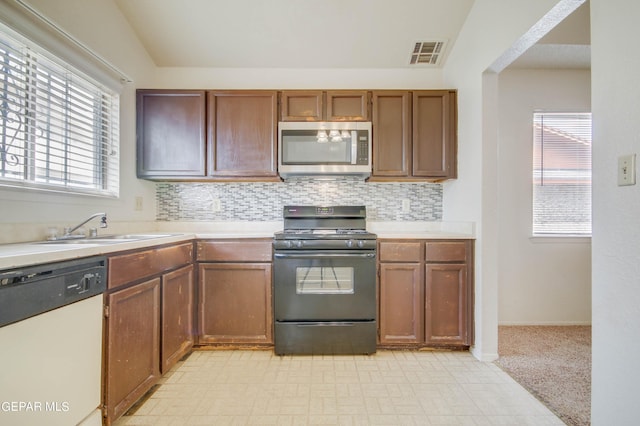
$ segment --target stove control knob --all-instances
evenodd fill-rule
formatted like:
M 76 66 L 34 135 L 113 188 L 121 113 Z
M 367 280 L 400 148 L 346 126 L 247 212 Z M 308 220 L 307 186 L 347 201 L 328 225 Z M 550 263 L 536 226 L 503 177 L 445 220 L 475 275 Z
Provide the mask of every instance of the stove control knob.
M 346 241 L 346 245 L 348 248 L 352 248 L 354 244 L 354 241 L 352 240 L 348 240 Z
M 359 248 L 363 248 L 365 244 L 365 241 L 363 240 L 359 240 L 357 244 Z
M 286 241 L 284 242 L 283 243 L 285 248 L 290 248 L 291 246 L 292 245 L 290 241 Z
M 303 244 L 303 241 L 299 240 L 295 242 L 296 247 L 298 248 L 302 248 Z

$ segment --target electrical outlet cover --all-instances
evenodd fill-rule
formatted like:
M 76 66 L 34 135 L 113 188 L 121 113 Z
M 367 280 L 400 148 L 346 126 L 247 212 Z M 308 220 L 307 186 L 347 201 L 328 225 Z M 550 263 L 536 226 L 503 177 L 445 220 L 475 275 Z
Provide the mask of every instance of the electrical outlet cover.
M 631 154 L 618 157 L 618 186 L 636 185 L 636 175 L 635 158 L 635 154 Z

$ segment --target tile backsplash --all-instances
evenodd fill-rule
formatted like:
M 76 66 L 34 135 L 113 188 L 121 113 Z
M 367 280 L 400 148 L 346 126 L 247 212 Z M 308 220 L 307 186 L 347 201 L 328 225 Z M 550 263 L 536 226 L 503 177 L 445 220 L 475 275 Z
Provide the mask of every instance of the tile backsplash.
M 272 221 L 281 219 L 283 206 L 288 205 L 366 205 L 368 219 L 378 221 L 440 221 L 442 217 L 442 185 L 433 183 L 370 183 L 359 181 L 321 181 L 310 179 L 298 179 L 285 182 L 209 183 L 158 183 L 156 187 L 157 221 Z M 403 211 L 403 200 L 406 205 L 407 199 L 409 206 L 408 211 Z

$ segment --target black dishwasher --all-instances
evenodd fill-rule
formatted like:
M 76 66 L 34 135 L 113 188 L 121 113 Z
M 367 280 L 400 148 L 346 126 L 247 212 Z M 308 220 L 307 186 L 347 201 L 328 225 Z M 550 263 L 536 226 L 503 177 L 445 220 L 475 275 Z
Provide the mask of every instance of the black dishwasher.
M 103 293 L 106 288 L 106 256 L 95 256 L 86 258 L 58 262 L 20 268 L 14 268 L 0 271 L 0 327 L 82 300 Z

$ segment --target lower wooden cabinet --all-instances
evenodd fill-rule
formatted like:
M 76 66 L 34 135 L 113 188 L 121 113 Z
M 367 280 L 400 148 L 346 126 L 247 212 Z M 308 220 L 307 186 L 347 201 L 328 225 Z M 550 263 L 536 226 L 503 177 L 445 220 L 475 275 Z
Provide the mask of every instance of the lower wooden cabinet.
M 106 304 L 108 308 L 105 338 L 106 365 L 104 377 L 104 401 L 107 424 L 124 414 L 160 377 L 160 278 L 156 278 L 106 295 Z
M 213 263 L 211 264 L 200 264 L 199 269 L 200 284 L 199 289 L 200 302 L 199 309 L 199 320 L 200 328 L 199 343 L 234 343 L 267 344 L 273 343 L 272 332 L 271 291 L 271 265 L 259 263 Z
M 471 331 L 469 327 L 468 314 L 467 266 L 463 264 L 427 264 L 425 278 L 425 343 L 429 345 L 470 345 L 469 335 Z
M 381 239 L 379 243 L 379 344 L 385 346 L 469 347 L 473 343 L 473 240 L 387 240 Z
M 273 345 L 273 321 L 271 283 L 272 279 L 272 239 L 244 239 L 242 240 L 202 240 L 197 243 L 196 257 L 198 262 L 198 345 L 218 344 Z
M 162 311 L 161 350 L 161 370 L 163 374 L 170 370 L 178 360 L 191 351 L 194 344 L 194 323 L 193 319 L 194 299 L 194 268 L 192 264 L 162 276 Z
M 390 344 L 417 344 L 423 342 L 423 326 L 424 308 L 422 304 L 423 292 L 422 266 L 418 263 L 380 263 L 380 298 L 379 315 L 380 319 L 379 328 L 379 343 L 383 345 Z
M 104 296 L 105 304 L 103 375 L 103 407 L 104 423 L 109 426 L 123 414 L 158 381 L 163 373 L 192 348 L 194 342 L 193 319 L 193 244 L 189 242 L 175 245 L 141 250 L 108 257 L 108 289 Z

